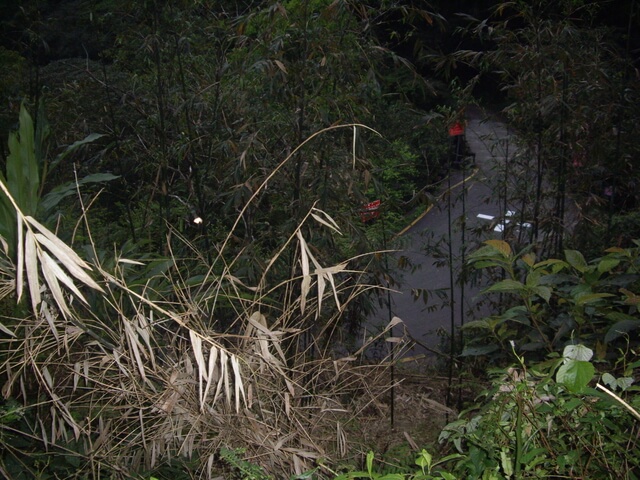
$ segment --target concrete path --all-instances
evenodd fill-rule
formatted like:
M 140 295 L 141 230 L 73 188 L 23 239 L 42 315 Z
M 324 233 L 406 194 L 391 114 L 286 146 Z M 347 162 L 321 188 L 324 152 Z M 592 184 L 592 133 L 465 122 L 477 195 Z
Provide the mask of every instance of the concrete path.
M 479 286 L 472 286 L 468 281 L 462 286 L 457 282 L 465 255 L 475 250 L 480 243 L 488 238 L 500 238 L 499 229 L 506 209 L 498 204 L 499 195 L 492 186 L 502 164 L 515 148 L 504 124 L 496 120 L 487 120 L 479 108 L 471 108 L 467 111 L 466 140 L 469 148 L 475 155 L 475 168 L 470 166 L 453 172 L 439 197 L 437 205 L 427 211 L 411 226 L 403 232 L 399 240 L 400 250 L 395 257 L 404 256 L 416 269 L 404 271 L 399 292 L 391 294 L 391 315 L 402 319 L 410 336 L 418 342 L 408 355 L 432 355 L 434 350 L 446 350 L 449 340 L 442 340 L 448 337 L 452 324 L 456 326 L 478 317 Z M 390 317 L 387 309 L 382 309 L 370 321 L 375 325 L 385 325 Z M 449 264 L 449 245 L 450 241 L 455 284 L 452 291 Z M 427 292 L 427 302 L 423 301 L 422 292 Z M 401 335 L 397 328 L 394 335 Z

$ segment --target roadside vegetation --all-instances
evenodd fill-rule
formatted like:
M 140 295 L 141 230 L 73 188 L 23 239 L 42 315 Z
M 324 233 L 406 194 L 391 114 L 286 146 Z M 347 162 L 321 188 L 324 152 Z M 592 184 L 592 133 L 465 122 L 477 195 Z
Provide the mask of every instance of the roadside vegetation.
M 640 273 L 637 172 L 638 81 L 632 32 L 638 21 L 635 2 L 624 2 L 630 13 L 627 27 L 603 21 L 604 5 L 579 1 L 496 2 L 490 9 L 445 18 L 445 5 L 417 8 L 408 2 L 296 1 L 26 2 L 2 13 L 0 143 L 0 472 L 4 478 L 276 479 L 639 478 L 640 397 L 638 393 Z M 387 308 L 388 288 L 399 288 L 403 263 L 389 252 L 403 246 L 396 235 L 415 215 L 434 203 L 440 187 L 458 166 L 447 131 L 469 105 L 488 106 L 515 134 L 514 145 L 496 144 L 495 197 L 531 229 L 504 228 L 500 238 L 486 239 L 486 232 L 469 232 L 461 271 L 449 266 L 457 286 L 482 281 L 484 315 L 470 314 L 462 329 L 446 332 L 441 353 L 423 365 L 406 360 L 402 318 L 391 317 L 375 331 L 365 324 L 372 311 Z M 453 231 L 466 223 L 452 218 Z

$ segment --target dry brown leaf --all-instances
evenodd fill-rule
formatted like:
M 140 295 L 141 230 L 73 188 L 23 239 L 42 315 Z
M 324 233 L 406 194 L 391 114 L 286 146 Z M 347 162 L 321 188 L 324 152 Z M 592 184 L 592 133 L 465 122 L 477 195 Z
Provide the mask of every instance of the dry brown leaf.
M 84 271 L 92 269 L 71 249 L 49 232 L 49 235 L 44 235 L 40 233 L 35 234 L 37 242 L 44 247 L 55 256 L 60 263 L 75 277 L 86 285 L 98 291 L 104 292 L 102 288 Z M 57 243 L 51 240 L 52 236 L 58 240 Z
M 129 345 L 134 355 L 140 376 L 146 382 L 147 379 L 146 374 L 144 363 L 141 356 L 141 346 L 139 343 L 138 335 L 136 333 L 130 321 L 124 318 L 123 321 Z
M 243 382 L 239 364 L 238 360 L 236 356 L 231 356 L 230 360 L 234 374 L 234 383 L 235 405 L 235 409 L 237 413 L 240 411 L 240 403 L 241 397 L 246 406 L 246 398 L 244 392 Z
M 46 283 L 60 311 L 65 318 L 69 318 L 71 314 L 65 298 L 57 278 L 52 270 L 51 266 L 54 262 L 45 251 L 38 251 L 38 255 L 42 272 Z
M 300 301 L 301 314 L 305 312 L 306 303 L 306 299 L 310 289 L 311 281 L 308 249 L 305 241 L 299 229 L 296 233 L 300 243 L 301 262 L 302 274 L 302 279 Z
M 278 60 L 274 60 L 275 63 L 282 72 L 286 74 L 288 73 L 286 68 L 282 62 Z
M 312 208 L 311 216 L 318 222 L 330 228 L 340 234 L 342 234 L 336 222 L 325 212 L 316 208 Z M 325 217 L 321 218 L 319 214 L 323 215 Z M 312 212 L 319 212 L 317 214 Z
M 23 289 L 24 275 L 23 271 L 24 269 L 25 247 L 23 244 L 23 224 L 20 215 L 17 215 L 17 242 L 16 247 L 17 251 L 16 276 L 16 284 L 17 304 L 21 300 Z M 4 242 L 6 246 L 5 251 L 8 255 L 8 245 Z
M 25 258 L 27 279 L 33 312 L 38 312 L 37 307 L 41 301 L 40 292 L 40 287 L 38 271 L 38 259 L 36 251 L 36 246 L 35 239 L 30 229 L 27 233 L 25 241 Z
M 61 282 L 79 298 L 83 303 L 88 304 L 84 296 L 78 289 L 75 285 L 72 280 L 60 267 L 55 261 L 44 252 L 43 253 L 46 259 L 46 268 L 49 268 L 59 281 Z M 43 265 L 41 268 L 45 268 Z

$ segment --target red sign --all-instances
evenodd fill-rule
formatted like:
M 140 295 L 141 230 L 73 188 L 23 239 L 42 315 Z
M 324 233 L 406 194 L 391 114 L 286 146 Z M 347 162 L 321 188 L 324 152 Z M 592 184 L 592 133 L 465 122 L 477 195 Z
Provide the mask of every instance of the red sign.
M 379 209 L 381 202 L 380 200 L 375 200 L 375 201 L 365 204 L 360 212 L 360 217 L 362 221 L 366 223 L 368 221 L 379 217 L 380 214 Z
M 451 137 L 462 135 L 464 134 L 464 129 L 463 125 L 459 122 L 455 122 L 449 129 L 449 136 L 453 136 Z

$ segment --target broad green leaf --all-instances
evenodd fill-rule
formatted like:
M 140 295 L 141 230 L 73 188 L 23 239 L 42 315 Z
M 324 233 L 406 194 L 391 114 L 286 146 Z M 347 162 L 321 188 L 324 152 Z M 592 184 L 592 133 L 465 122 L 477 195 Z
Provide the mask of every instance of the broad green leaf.
M 477 269 L 489 268 L 499 266 L 505 266 L 504 262 L 500 262 L 495 260 L 486 260 L 482 259 L 484 260 L 473 261 L 473 266 Z
M 598 271 L 602 273 L 609 272 L 620 264 L 620 260 L 618 259 L 604 257 L 598 264 Z
M 535 263 L 536 258 L 534 253 L 529 252 L 521 257 L 522 260 L 527 266 L 532 267 L 536 264 Z
M 510 263 L 508 257 L 506 260 L 501 251 L 496 248 L 492 245 L 484 245 L 472 253 L 468 257 L 468 261 L 473 263 L 482 261 L 495 262 L 495 265 L 507 265 Z
M 493 325 L 486 319 L 480 319 L 478 320 L 470 321 L 465 323 L 461 328 L 464 330 L 477 329 L 485 329 L 490 331 L 493 330 Z
M 438 472 L 443 479 L 446 480 L 456 480 L 456 477 L 452 474 L 447 472 L 441 471 L 443 472 Z
M 83 139 L 75 142 L 73 144 L 66 148 L 64 152 L 63 152 L 54 159 L 49 166 L 49 171 L 51 171 L 60 164 L 62 160 L 81 146 L 92 142 L 104 136 L 103 134 L 92 133 Z
M 503 471 L 504 471 L 507 478 L 511 477 L 512 474 L 513 476 L 513 464 L 512 460 L 508 455 L 507 451 L 503 448 L 503 449 L 500 453 L 501 462 Z
M 551 297 L 552 291 L 549 287 L 543 286 L 538 286 L 534 288 L 533 287 L 532 291 L 543 299 L 548 303 L 549 302 Z
M 526 290 L 525 286 L 521 282 L 514 280 L 510 279 L 506 279 L 496 283 L 492 285 L 488 288 L 484 290 L 484 293 L 494 292 L 515 293 L 521 293 Z
M 370 451 L 367 453 L 366 460 L 366 467 L 369 474 L 372 474 L 373 470 L 374 451 Z
M 6 162 L 6 175 L 7 185 L 12 196 L 23 213 L 28 215 L 34 214 L 38 203 L 38 193 L 40 182 L 39 168 L 35 152 L 34 128 L 32 118 L 23 104 L 19 116 L 19 131 L 9 134 L 9 155 Z
M 92 183 L 102 183 L 114 180 L 121 177 L 108 173 L 97 173 L 85 177 L 77 182 L 71 182 L 55 187 L 46 195 L 41 200 L 39 206 L 42 212 L 47 212 L 54 208 L 65 198 L 77 194 L 78 186 L 81 186 Z
M 495 352 L 500 348 L 495 344 L 493 345 L 475 346 L 467 347 L 465 346 L 460 356 L 475 356 L 486 355 Z
M 606 384 L 611 390 L 615 391 L 619 389 L 623 391 L 629 388 L 634 382 L 634 377 L 624 377 L 616 378 L 609 373 L 604 373 L 601 378 L 602 382 Z
M 582 361 L 589 361 L 593 356 L 593 350 L 583 345 L 579 344 L 577 345 L 568 345 L 564 347 L 563 354 L 563 358 L 568 359 Z
M 565 250 L 565 256 L 566 260 L 573 268 L 582 273 L 586 271 L 588 267 L 586 262 L 581 252 L 574 250 Z
M 624 299 L 624 303 L 628 305 L 640 305 L 640 295 L 636 295 L 636 294 L 624 288 L 620 288 L 619 292 L 628 297 Z
M 605 335 L 604 340 L 607 344 L 612 341 L 629 332 L 636 330 L 640 328 L 640 319 L 629 318 L 631 319 L 625 319 L 617 322 L 611 326 Z
M 525 283 L 527 287 L 535 287 L 540 284 L 540 279 L 542 275 L 540 271 L 534 270 L 533 269 L 526 277 Z
M 415 461 L 416 462 L 414 463 L 423 469 L 431 470 L 432 459 L 432 455 L 429 453 L 424 449 L 423 449 L 418 456 Z
M 558 370 L 556 376 L 557 382 L 563 384 L 570 392 L 579 393 L 584 390 L 595 374 L 595 368 L 590 362 L 586 361 L 568 359 Z
M 312 480 L 316 477 L 316 473 L 318 469 L 318 467 L 317 467 L 313 469 L 291 477 L 290 480 Z
M 495 239 L 491 239 L 484 242 L 484 243 L 492 247 L 500 253 L 503 257 L 508 258 L 512 255 L 512 251 L 510 246 L 507 242 L 500 240 Z
M 604 293 L 592 293 L 590 294 L 579 295 L 576 299 L 576 305 L 580 305 L 579 306 L 598 301 L 604 298 L 612 297 L 612 294 Z
M 565 261 L 557 259 L 549 259 L 537 263 L 533 267 L 537 269 L 548 266 L 551 266 L 554 273 L 558 272 L 564 268 L 568 267 L 568 265 Z

